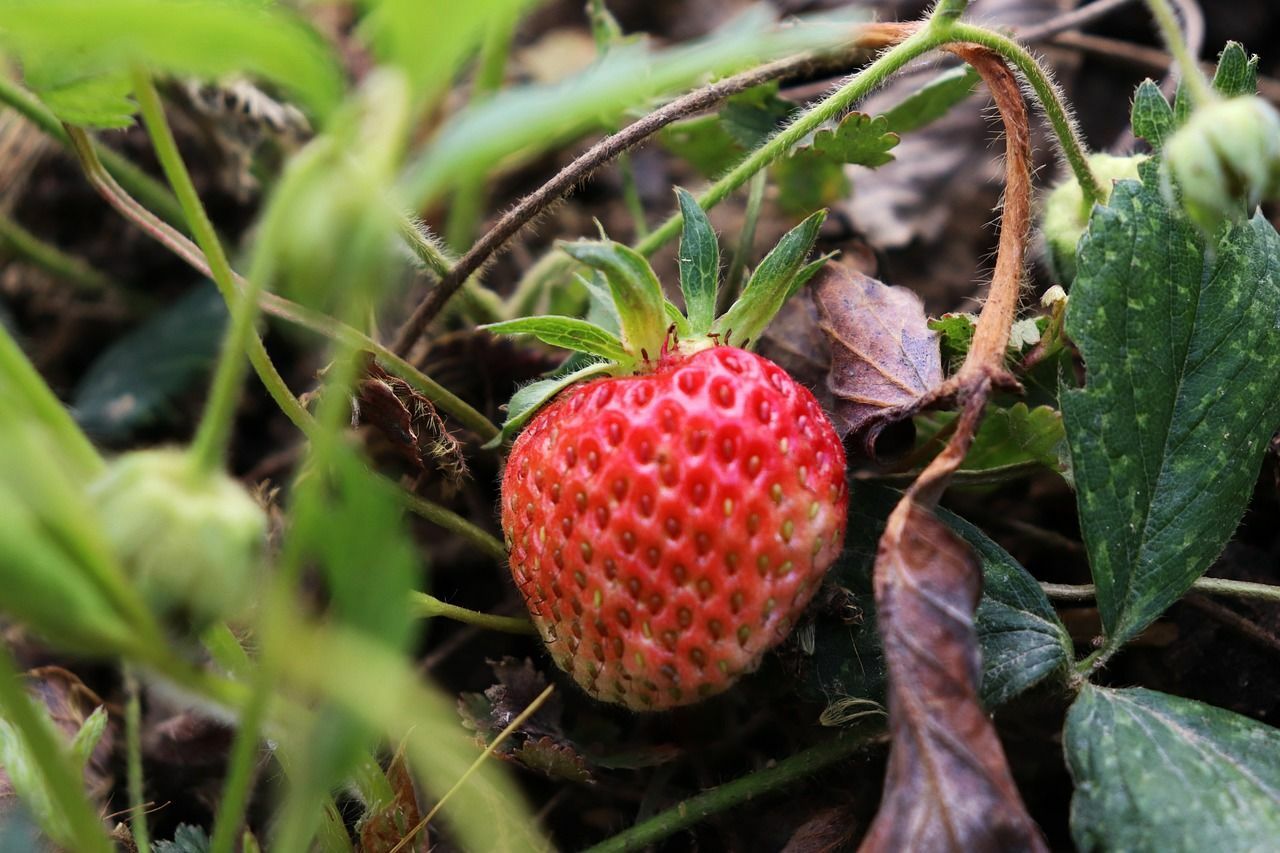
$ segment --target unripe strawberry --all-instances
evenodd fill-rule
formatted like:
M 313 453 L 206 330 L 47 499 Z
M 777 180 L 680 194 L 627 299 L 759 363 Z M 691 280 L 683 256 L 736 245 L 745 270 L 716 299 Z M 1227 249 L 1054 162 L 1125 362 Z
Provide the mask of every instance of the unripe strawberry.
M 740 300 L 718 321 L 711 317 L 719 255 L 708 222 L 688 196 L 680 196 L 686 220 L 681 276 L 689 312 L 667 329 L 671 311 L 643 258 L 613 243 L 578 243 L 565 247 L 579 260 L 605 273 L 621 322 L 622 337 L 568 318 L 540 318 L 497 324 L 498 331 L 531 333 L 551 342 L 588 341 L 592 352 L 616 358 L 614 365 L 591 364 L 584 372 L 616 374 L 569 386 L 532 419 L 513 445 L 503 478 L 502 515 L 512 575 L 553 658 L 589 695 L 640 710 L 662 710 L 722 692 L 784 638 L 842 548 L 847 500 L 844 447 L 814 397 L 775 364 L 742 348 L 716 343 L 726 336 L 751 338 L 821 263 L 803 264 L 821 220 L 817 215 L 797 228 L 760 265 Z M 511 404 L 517 426 L 531 411 L 528 393 Z M 546 387 L 543 399 L 559 390 L 563 381 Z
M 1041 221 L 1050 267 L 1058 282 L 1069 286 L 1076 274 L 1076 252 L 1078 243 L 1086 228 L 1092 211 L 1085 206 L 1083 191 L 1073 176 L 1069 175 L 1045 196 Z M 1088 156 L 1089 165 L 1102 191 L 1100 203 L 1105 204 L 1108 200 L 1115 181 L 1125 179 L 1138 180 L 1138 166 L 1148 158 L 1144 155 L 1118 156 L 1099 153 Z
M 194 470 L 189 454 L 178 450 L 152 450 L 129 453 L 115 460 L 104 475 L 90 487 L 90 495 L 102 519 L 105 532 L 113 551 L 150 606 L 165 620 L 198 631 L 215 621 L 237 615 L 252 596 L 266 541 L 267 522 L 264 511 L 240 485 L 225 475 Z

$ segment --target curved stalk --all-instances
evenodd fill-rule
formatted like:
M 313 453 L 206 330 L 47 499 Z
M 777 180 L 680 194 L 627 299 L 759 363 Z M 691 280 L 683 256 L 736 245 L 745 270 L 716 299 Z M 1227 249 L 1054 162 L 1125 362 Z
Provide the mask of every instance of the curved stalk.
M 1181 72 L 1181 78 L 1187 87 L 1187 92 L 1193 106 L 1199 107 L 1211 102 L 1217 97 L 1212 87 L 1201 70 L 1195 56 L 1193 56 L 1171 6 L 1166 0 L 1145 0 L 1170 53 L 1176 60 Z
M 430 618 L 441 617 L 480 628 L 514 634 L 537 635 L 536 627 L 525 617 L 511 617 L 484 613 L 453 605 L 422 592 L 412 592 L 411 598 L 415 614 L 422 618 Z

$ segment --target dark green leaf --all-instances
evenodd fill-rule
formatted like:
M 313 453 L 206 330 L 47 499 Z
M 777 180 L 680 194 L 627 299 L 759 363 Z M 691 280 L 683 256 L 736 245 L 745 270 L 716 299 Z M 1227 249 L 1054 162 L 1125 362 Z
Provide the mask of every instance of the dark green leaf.
M 124 71 L 130 62 L 140 62 L 158 71 L 214 77 L 233 72 L 262 76 L 280 85 L 316 114 L 324 116 L 339 102 L 344 86 L 339 64 L 322 39 L 298 17 L 279 8 L 258 3 L 193 0 L 177 3 L 160 0 L 13 0 L 5 5 L 3 33 L 0 40 L 27 62 L 36 62 L 46 80 L 88 80 L 101 73 Z M 83 114 L 101 109 L 107 116 L 118 112 L 122 96 L 118 83 L 101 89 L 102 84 L 80 89 L 73 106 Z M 104 97 L 101 104 L 85 102 L 84 96 L 91 93 Z
M 156 853 L 207 853 L 210 849 L 210 838 L 202 828 L 187 824 L 179 824 L 171 841 L 158 841 L 152 846 Z
M 1196 227 L 1165 204 L 1154 169 L 1148 169 L 1144 182 L 1118 181 L 1108 205 L 1096 207 L 1078 255 L 1079 270 L 1067 311 L 1067 333 L 1079 346 L 1088 372 L 1084 389 L 1064 391 L 1062 401 L 1085 543 L 1089 554 L 1109 650 L 1113 650 L 1138 633 L 1182 595 L 1213 561 L 1235 528 L 1252 490 L 1267 443 L 1280 423 L 1280 386 L 1274 379 L 1280 348 L 1276 325 L 1280 311 L 1280 237 L 1265 218 L 1223 228 L 1213 252 L 1206 252 Z
M 940 519 L 973 547 L 983 567 L 984 589 L 975 620 L 983 658 L 982 698 L 987 707 L 996 707 L 1055 673 L 1065 672 L 1072 657 L 1071 639 L 1035 579 L 1006 552 L 974 526 L 944 509 L 937 511 Z M 845 550 L 830 573 L 829 580 L 853 592 L 865 615 L 862 623 L 850 626 L 828 617 L 819 620 L 815 637 L 814 669 L 810 680 L 828 697 L 882 699 L 884 688 L 884 664 L 875 630 L 871 577 L 877 546 L 887 516 L 902 495 L 890 489 L 859 482 L 851 492 Z
M 757 267 L 738 298 L 725 314 L 714 322 L 713 331 L 740 345 L 756 338 L 774 317 L 787 297 L 791 293 L 793 280 L 806 267 L 805 260 L 813 246 L 826 215 L 824 210 L 814 213 L 785 235 Z
M 656 358 L 664 341 L 668 324 L 665 298 L 659 281 L 645 258 L 630 248 L 610 241 L 579 241 L 559 244 L 575 260 L 603 273 L 608 284 L 620 319 L 623 343 L 629 351 L 643 358 L 645 353 Z
M 606 362 L 593 363 L 569 373 L 533 382 L 520 388 L 512 397 L 507 406 L 507 417 L 498 436 L 485 447 L 495 447 L 510 439 L 542 406 L 564 389 L 580 381 L 603 374 L 612 366 Z
M 1219 708 L 1145 689 L 1110 689 L 1086 685 L 1069 712 L 1065 734 L 1065 750 L 1076 788 L 1072 803 L 1071 831 L 1080 851 L 1259 851 L 1275 849 L 1280 833 L 1280 730 Z
M 176 413 L 174 401 L 191 392 L 193 386 L 210 371 L 219 351 L 227 316 L 225 305 L 213 283 L 205 282 L 184 297 L 105 350 L 84 374 L 70 398 L 76 420 L 96 440 L 109 443 L 124 442 L 140 429 L 170 420 Z
M 746 151 L 726 130 L 718 115 L 708 115 L 671 124 L 660 133 L 659 138 L 665 148 L 691 165 L 703 176 L 710 179 L 717 178 L 742 159 Z
M 899 143 L 899 135 L 889 130 L 886 116 L 873 117 L 863 113 L 853 112 L 844 117 L 834 130 L 822 130 L 815 135 L 811 147 L 814 151 L 839 163 L 861 165 L 871 167 L 883 165 L 894 159 L 890 151 Z
M 777 96 L 778 84 L 775 82 L 751 89 L 729 98 L 718 113 L 725 130 L 731 138 L 746 150 L 755 149 L 785 124 L 798 110 L 797 105 Z
M 1009 407 L 994 406 L 989 408 L 960 469 L 966 472 L 986 471 L 1030 463 L 1035 463 L 1056 471 L 1059 467 L 1058 448 L 1065 439 L 1062 415 L 1055 409 L 1045 405 L 1030 409 L 1026 403 L 1019 402 Z M 940 412 L 916 416 L 917 442 L 924 443 L 938 435 L 942 428 L 955 421 L 956 413 Z
M 555 316 L 542 316 L 501 322 L 479 327 L 496 334 L 529 334 L 550 345 L 598 356 L 616 361 L 627 361 L 631 359 L 618 337 L 598 326 L 578 318 Z
M 851 186 L 843 164 L 808 148 L 802 148 L 775 163 L 770 172 L 778 188 L 778 203 L 784 212 L 793 216 L 803 216 L 816 209 L 832 205 L 847 197 Z
M 705 213 L 694 198 L 681 187 L 676 189 L 683 220 L 683 231 L 679 249 L 679 263 L 681 287 L 685 298 L 687 316 L 692 334 L 700 335 L 709 330 L 714 319 L 720 260 L 719 247 L 715 233 Z
M 965 99 L 972 93 L 981 76 L 970 66 L 964 65 L 942 72 L 884 114 L 887 129 L 899 134 L 905 133 L 924 127 L 946 114 L 951 108 Z
M 1257 94 L 1257 68 L 1259 60 L 1257 56 L 1249 57 L 1240 43 L 1232 41 L 1227 43 L 1221 54 L 1212 85 L 1219 93 L 1228 98 L 1247 95 Z
M 1138 87 L 1133 104 L 1131 116 L 1132 128 L 1135 136 L 1144 140 L 1158 153 L 1167 139 L 1172 136 L 1177 126 L 1172 108 L 1154 81 L 1147 79 Z

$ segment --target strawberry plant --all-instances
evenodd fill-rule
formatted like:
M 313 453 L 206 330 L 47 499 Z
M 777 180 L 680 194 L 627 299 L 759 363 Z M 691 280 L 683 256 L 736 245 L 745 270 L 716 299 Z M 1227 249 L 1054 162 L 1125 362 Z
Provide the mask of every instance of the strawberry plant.
M 940 0 L 918 21 L 872 22 L 845 9 L 781 20 L 755 6 L 692 41 L 659 10 L 620 3 L 264 3 L 239 0 L 0 0 L 0 251 L 0 615 L 0 845 L 3 849 L 374 851 L 458 849 L 1267 850 L 1280 838 L 1276 542 L 1280 257 L 1280 123 L 1266 66 L 1234 40 L 1206 46 L 1195 4 L 1147 0 L 1141 21 L 1172 55 L 1172 77 L 1135 86 L 1124 144 L 1094 153 L 1036 43 L 1150 63 L 1152 50 L 1087 32 L 1124 3 L 1102 0 L 1002 29 L 993 0 Z M 993 103 L 1003 137 L 998 232 L 985 232 L 985 126 L 965 140 L 980 97 Z M 1077 89 L 1092 139 L 1116 107 L 1110 81 Z M 978 257 L 990 254 L 978 312 L 964 311 Z M 1035 186 L 1041 138 L 1063 174 Z M 1210 10 L 1218 34 L 1239 11 Z

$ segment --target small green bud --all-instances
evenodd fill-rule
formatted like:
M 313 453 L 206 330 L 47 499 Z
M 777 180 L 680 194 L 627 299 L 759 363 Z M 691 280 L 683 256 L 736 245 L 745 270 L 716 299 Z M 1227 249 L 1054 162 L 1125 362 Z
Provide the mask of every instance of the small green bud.
M 164 621 L 199 631 L 215 621 L 240 614 L 250 600 L 262 561 L 267 529 L 266 513 L 240 485 L 224 474 L 198 472 L 187 453 L 177 450 L 150 450 L 130 453 L 118 458 L 88 491 L 102 519 L 109 544 L 146 601 Z
M 1069 285 L 1076 275 L 1076 252 L 1078 243 L 1087 226 L 1091 211 L 1085 207 L 1082 189 L 1073 176 L 1069 176 L 1052 189 L 1045 199 L 1041 221 L 1046 243 L 1047 257 L 1054 275 L 1061 284 Z M 1087 158 L 1091 169 L 1098 180 L 1104 196 L 1100 201 L 1104 203 L 1108 200 L 1114 181 L 1125 179 L 1138 179 L 1138 165 L 1147 158 L 1141 155 L 1119 157 L 1107 154 L 1094 154 Z
M 1167 195 L 1172 196 L 1170 180 L 1180 188 L 1184 210 L 1204 230 L 1214 230 L 1224 220 L 1250 215 L 1263 200 L 1280 194 L 1280 114 L 1266 101 L 1255 95 L 1213 102 L 1195 111 L 1186 124 L 1169 139 L 1164 148 L 1163 176 Z

